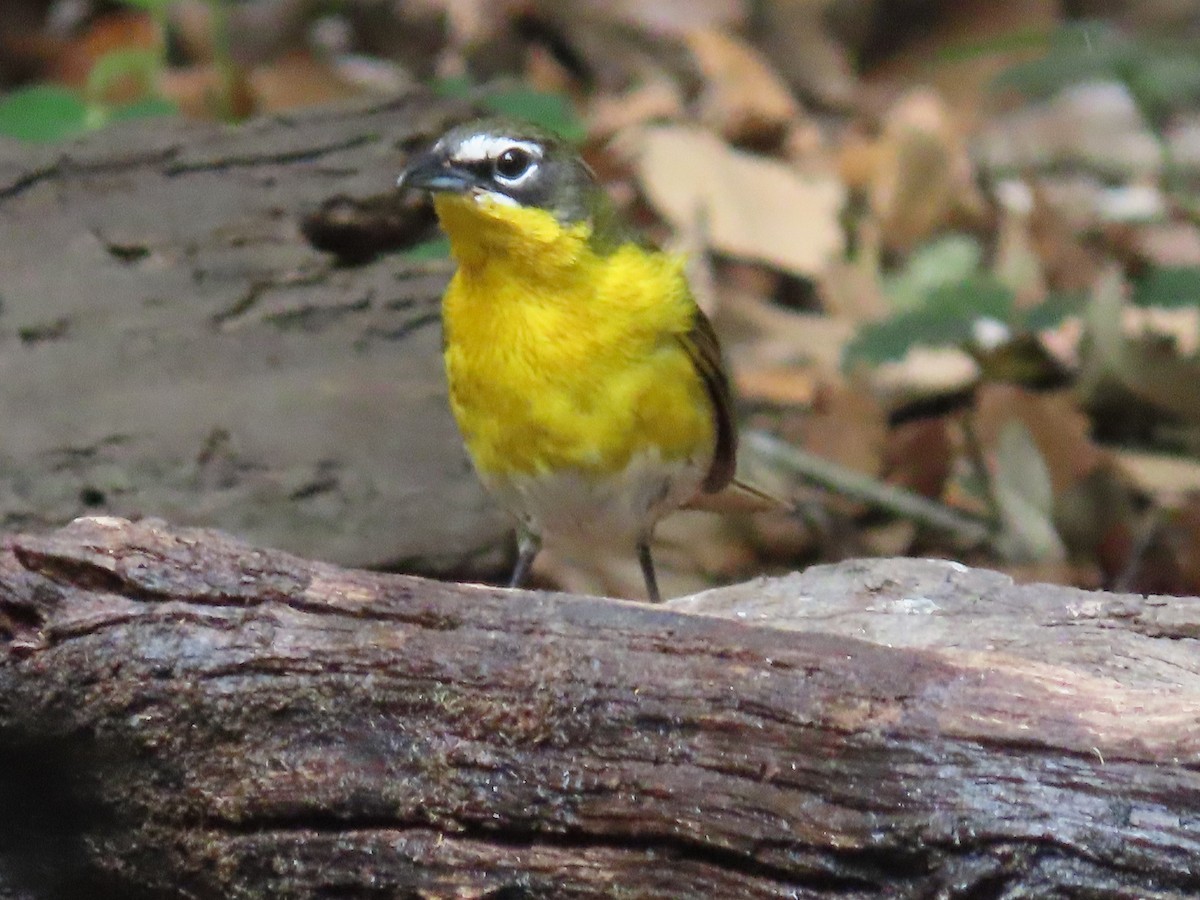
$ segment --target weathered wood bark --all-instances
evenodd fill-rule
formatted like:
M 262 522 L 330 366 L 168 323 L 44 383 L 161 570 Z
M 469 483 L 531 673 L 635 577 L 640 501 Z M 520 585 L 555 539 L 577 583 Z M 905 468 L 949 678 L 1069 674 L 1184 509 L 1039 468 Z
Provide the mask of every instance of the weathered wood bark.
M 63 148 L 0 144 L 0 530 L 32 530 L 59 525 L 85 513 L 165 516 L 176 522 L 218 527 L 253 541 L 349 565 L 387 566 L 427 572 L 499 571 L 507 548 L 508 522 L 491 510 L 470 471 L 445 402 L 440 356 L 439 297 L 448 271 L 386 255 L 362 266 L 344 266 L 308 241 L 301 226 L 308 214 L 336 196 L 386 205 L 407 147 L 437 133 L 457 108 L 423 94 L 385 103 L 327 108 L 250 123 L 235 129 L 168 119 L 116 125 Z
M 700 595 L 664 608 L 590 598 L 506 591 L 346 570 L 236 543 L 220 534 L 109 520 L 82 520 L 49 537 L 11 537 L 0 557 L 0 882 L 11 896 L 362 897 L 1177 897 L 1200 893 L 1200 602 L 1013 586 L 1001 576 L 932 561 L 855 562 Z

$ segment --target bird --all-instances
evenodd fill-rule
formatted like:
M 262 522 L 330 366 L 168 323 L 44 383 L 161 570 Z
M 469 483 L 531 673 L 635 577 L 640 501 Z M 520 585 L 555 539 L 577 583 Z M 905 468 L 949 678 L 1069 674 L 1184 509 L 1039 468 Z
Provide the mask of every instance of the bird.
M 730 384 L 717 335 L 689 289 L 684 257 L 659 250 L 641 239 L 622 219 L 595 174 L 570 142 L 540 127 L 504 118 L 484 118 L 454 126 L 408 160 L 397 181 L 398 188 L 429 192 L 456 267 L 442 299 L 444 361 L 451 407 L 469 456 L 484 487 L 516 520 L 517 558 L 509 585 L 520 588 L 543 544 L 578 554 L 606 546 L 637 554 L 649 602 L 662 602 L 650 544 L 658 520 L 704 495 L 717 494 L 735 483 L 737 438 Z

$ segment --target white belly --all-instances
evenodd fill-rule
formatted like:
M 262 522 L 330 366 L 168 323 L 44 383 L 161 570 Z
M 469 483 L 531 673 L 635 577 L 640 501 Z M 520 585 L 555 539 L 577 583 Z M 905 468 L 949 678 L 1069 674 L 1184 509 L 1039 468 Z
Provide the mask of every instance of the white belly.
M 635 458 L 624 471 L 599 478 L 574 471 L 499 479 L 484 477 L 484 483 L 497 499 L 533 533 L 540 536 L 549 547 L 559 546 L 576 552 L 595 546 L 618 547 L 628 550 L 647 538 L 659 518 L 677 509 L 695 495 L 703 479 L 708 460 L 663 460 L 656 451 Z

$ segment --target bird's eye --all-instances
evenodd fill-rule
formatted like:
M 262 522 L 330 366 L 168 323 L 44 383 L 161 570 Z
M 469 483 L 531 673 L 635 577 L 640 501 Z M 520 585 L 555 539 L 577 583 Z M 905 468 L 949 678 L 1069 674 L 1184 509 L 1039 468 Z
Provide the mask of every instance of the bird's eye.
M 496 174 L 507 181 L 519 178 L 529 171 L 534 161 L 531 153 L 520 147 L 510 147 L 496 157 L 494 166 Z

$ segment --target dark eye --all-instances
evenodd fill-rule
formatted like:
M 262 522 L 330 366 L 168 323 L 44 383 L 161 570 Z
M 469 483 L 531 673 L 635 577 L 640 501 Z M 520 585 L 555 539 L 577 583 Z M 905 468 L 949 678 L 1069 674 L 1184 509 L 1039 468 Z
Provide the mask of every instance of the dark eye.
M 506 179 L 516 179 L 528 172 L 533 163 L 533 158 L 531 152 L 519 147 L 510 147 L 504 151 L 496 158 L 494 166 L 497 175 Z

